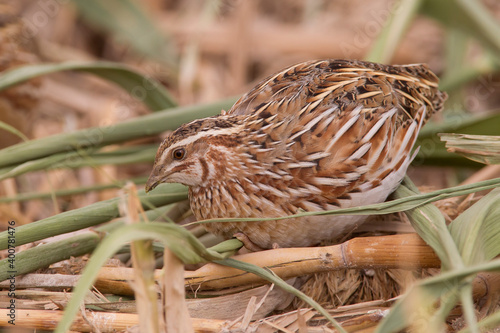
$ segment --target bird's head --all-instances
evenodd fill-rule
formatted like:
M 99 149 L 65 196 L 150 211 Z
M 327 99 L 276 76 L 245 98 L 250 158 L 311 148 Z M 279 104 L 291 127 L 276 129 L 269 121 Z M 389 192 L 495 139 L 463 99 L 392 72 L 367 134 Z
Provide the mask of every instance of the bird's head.
M 231 156 L 231 148 L 237 144 L 237 133 L 241 130 L 237 123 L 222 116 L 197 120 L 181 126 L 167 137 L 160 146 L 157 152 L 153 169 L 150 175 L 145 188 L 147 193 L 161 183 L 180 183 L 192 187 L 202 186 L 214 179 L 224 174 L 224 165 Z

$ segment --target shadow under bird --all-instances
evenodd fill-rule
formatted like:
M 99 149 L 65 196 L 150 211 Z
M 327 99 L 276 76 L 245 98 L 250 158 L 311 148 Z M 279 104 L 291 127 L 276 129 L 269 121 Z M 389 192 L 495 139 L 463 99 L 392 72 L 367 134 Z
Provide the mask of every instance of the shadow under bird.
M 146 191 L 152 191 L 159 183 L 179 183 L 189 186 L 189 197 L 192 211 L 198 220 L 220 218 L 260 218 L 281 217 L 304 212 L 331 210 L 383 202 L 400 184 L 415 154 L 411 152 L 420 129 L 432 114 L 442 109 L 446 94 L 438 90 L 438 78 L 424 65 L 384 65 L 370 62 L 347 60 L 322 60 L 301 63 L 287 68 L 263 80 L 234 104 L 230 110 L 217 116 L 196 120 L 183 125 L 169 135 L 159 147 L 152 172 L 146 186 Z M 311 216 L 274 221 L 242 222 L 219 222 L 204 224 L 208 231 L 228 237 L 237 236 L 252 250 L 261 248 L 311 246 L 325 240 L 336 240 L 349 233 L 365 220 L 366 216 Z

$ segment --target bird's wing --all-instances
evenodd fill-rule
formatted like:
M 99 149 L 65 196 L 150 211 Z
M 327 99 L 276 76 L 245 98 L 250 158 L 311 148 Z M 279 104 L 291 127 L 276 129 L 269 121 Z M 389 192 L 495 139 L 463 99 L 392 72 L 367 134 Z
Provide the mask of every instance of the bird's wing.
M 263 80 L 230 109 L 229 114 L 249 116 L 249 126 L 263 133 L 252 142 L 257 153 L 262 151 L 262 158 L 274 158 L 273 171 L 287 170 L 292 177 L 289 186 L 303 203 L 300 193 L 309 196 L 313 203 L 321 206 L 336 204 L 338 200 L 348 200 L 349 193 L 376 193 L 380 191 L 390 193 L 403 177 L 411 160 L 411 151 L 419 130 L 432 113 L 441 109 L 446 95 L 437 89 L 437 78 L 425 65 L 389 66 L 359 61 L 327 60 L 302 63 L 288 68 Z

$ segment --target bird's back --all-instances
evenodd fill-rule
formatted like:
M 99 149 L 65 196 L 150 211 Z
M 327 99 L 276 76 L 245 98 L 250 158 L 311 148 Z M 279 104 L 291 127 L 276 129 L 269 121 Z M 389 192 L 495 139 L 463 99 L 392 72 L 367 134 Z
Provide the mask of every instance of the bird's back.
M 259 204 L 247 217 L 261 217 L 292 214 L 302 211 L 320 211 L 381 202 L 400 184 L 413 157 L 411 152 L 420 129 L 432 114 L 442 109 L 446 94 L 438 90 L 438 78 L 424 65 L 392 66 L 360 61 L 340 60 L 324 60 L 302 63 L 288 68 L 263 80 L 238 101 L 227 113 L 228 117 L 245 117 L 247 130 L 241 134 L 241 142 L 246 142 L 243 147 L 249 159 L 246 163 L 249 167 L 258 166 L 266 172 L 244 176 L 245 182 L 251 182 L 252 195 Z M 275 243 L 281 246 L 293 246 L 312 245 L 325 238 L 337 237 L 351 230 L 362 220 L 358 217 L 348 218 L 322 217 L 253 223 L 211 224 L 208 229 L 228 235 L 240 230 L 259 246 L 268 247 Z M 266 213 L 266 204 L 270 209 Z
M 386 65 L 364 61 L 331 59 L 325 60 L 304 62 L 287 68 L 262 80 L 252 89 L 235 103 L 228 113 L 237 115 L 250 114 L 257 112 L 263 105 L 283 100 L 294 100 L 301 104 L 325 98 L 338 105 L 346 108 L 350 105 L 360 103 L 367 107 L 375 107 L 391 104 L 399 104 L 414 120 L 419 118 L 418 110 L 424 103 L 427 107 L 426 120 L 431 116 L 433 112 L 440 111 L 446 98 L 446 94 L 438 90 L 438 78 L 425 64 L 405 65 Z

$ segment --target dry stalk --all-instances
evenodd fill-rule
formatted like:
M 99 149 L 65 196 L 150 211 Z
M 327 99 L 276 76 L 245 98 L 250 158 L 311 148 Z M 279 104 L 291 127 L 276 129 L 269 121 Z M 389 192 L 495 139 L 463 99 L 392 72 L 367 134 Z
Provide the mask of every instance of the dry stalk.
M 308 274 L 331 271 L 348 268 L 400 268 L 405 269 L 428 268 L 435 268 L 440 267 L 440 262 L 433 250 L 416 234 L 355 238 L 339 245 L 323 247 L 299 248 L 287 248 L 258 252 L 235 256 L 234 259 L 270 269 L 279 276 L 284 279 Z M 236 269 L 210 263 L 193 272 L 186 272 L 186 284 L 193 289 L 221 289 L 236 285 L 264 283 L 264 281 L 252 274 L 246 273 Z
M 194 332 L 190 316 L 189 315 L 185 298 L 184 277 L 184 264 L 167 248 L 165 248 L 164 255 L 164 272 L 162 282 L 162 287 L 166 332 L 184 332 L 189 333 Z
M 348 268 L 368 269 L 373 268 L 400 268 L 404 269 L 435 268 L 440 267 L 440 262 L 432 249 L 416 234 L 356 238 L 338 245 L 323 247 L 277 249 L 234 256 L 234 259 L 254 264 L 258 266 L 270 268 L 283 279 L 315 273 L 331 271 Z M 266 282 L 252 274 L 216 264 L 209 263 L 195 271 L 185 271 L 185 285 L 193 290 L 202 289 L 219 289 L 249 284 L 264 283 Z M 113 268 L 103 267 L 100 271 L 95 286 L 104 292 L 111 291 L 116 287 L 120 288 L 120 294 L 129 295 L 132 290 L 128 290 L 125 281 L 133 279 L 132 269 L 120 267 Z M 156 270 L 155 275 L 156 279 L 160 279 L 160 270 Z
M 26 328 L 40 330 L 54 330 L 62 317 L 64 311 L 40 310 L 32 310 L 16 309 L 16 328 Z M 137 314 L 122 313 L 96 312 L 86 311 L 87 318 L 92 321 L 93 325 L 99 329 L 102 333 L 110 332 L 125 331 L 130 328 L 139 324 L 139 319 Z M 220 332 L 227 323 L 221 320 L 198 319 L 194 318 L 191 321 L 195 333 L 202 333 Z M 78 315 L 71 326 L 71 331 L 84 332 L 92 332 L 92 327 L 83 319 L 81 315 Z M 0 327 L 7 327 L 9 318 L 7 309 L 0 309 Z M 186 332 L 184 331 L 171 331 L 174 332 Z M 235 328 L 240 326 L 236 323 Z
M 157 293 L 154 274 L 155 263 L 154 254 L 150 240 L 139 240 L 131 243 L 131 249 L 134 277 L 132 284 L 135 293 L 135 297 L 137 304 L 137 309 L 139 316 L 139 324 L 141 332 L 149 332 L 154 333 L 165 332 L 165 324 L 162 317 L 159 313 L 157 298 Z M 140 223 L 139 212 L 145 221 L 144 211 L 138 198 L 136 189 L 134 183 L 128 183 L 125 187 L 126 198 L 123 201 L 123 209 L 129 224 Z

